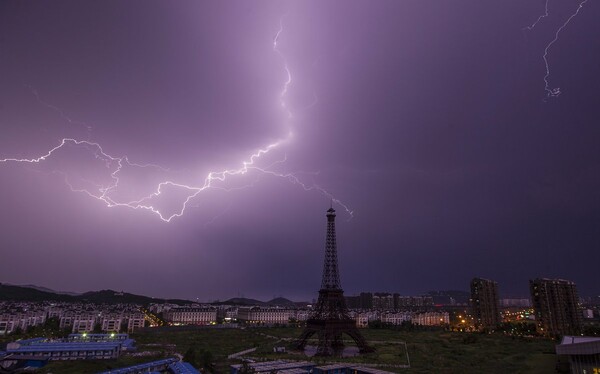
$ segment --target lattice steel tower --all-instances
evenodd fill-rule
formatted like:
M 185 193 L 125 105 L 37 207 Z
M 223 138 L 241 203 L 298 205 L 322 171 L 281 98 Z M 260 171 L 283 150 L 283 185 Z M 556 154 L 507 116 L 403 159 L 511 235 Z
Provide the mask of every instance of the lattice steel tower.
M 335 210 L 331 207 L 327 212 L 327 232 L 324 265 L 321 287 L 317 304 L 307 323 L 306 327 L 302 334 L 297 341 L 298 348 L 303 349 L 312 335 L 317 334 L 318 340 L 317 355 L 324 356 L 336 354 L 342 350 L 344 345 L 342 338 L 343 333 L 347 334 L 354 340 L 361 352 L 370 352 L 374 349 L 369 347 L 357 328 L 355 321 L 348 316 L 347 309 L 341 286 L 338 268 L 335 223 Z

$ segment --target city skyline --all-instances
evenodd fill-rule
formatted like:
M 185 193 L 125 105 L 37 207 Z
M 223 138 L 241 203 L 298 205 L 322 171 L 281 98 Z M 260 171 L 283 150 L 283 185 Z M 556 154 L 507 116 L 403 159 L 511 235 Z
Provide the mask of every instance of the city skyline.
M 0 130 L 0 205 L 4 210 L 0 224 L 0 283 L 41 285 L 61 291 L 117 290 L 157 297 L 215 300 L 240 295 L 265 300 L 279 294 L 295 301 L 317 298 L 325 238 L 323 214 L 332 200 L 338 214 L 337 231 L 342 284 L 347 297 L 366 290 L 416 295 L 432 290 L 467 290 L 473 276 L 494 279 L 501 297 L 527 297 L 529 280 L 541 277 L 570 279 L 583 297 L 599 294 L 593 274 L 598 260 L 600 201 L 599 107 L 595 104 L 600 54 L 594 44 L 600 7 L 596 2 L 548 2 L 548 16 L 541 2 L 512 0 L 496 4 L 417 2 L 268 2 L 194 3 L 57 1 L 53 5 L 4 1 L 0 10 Z

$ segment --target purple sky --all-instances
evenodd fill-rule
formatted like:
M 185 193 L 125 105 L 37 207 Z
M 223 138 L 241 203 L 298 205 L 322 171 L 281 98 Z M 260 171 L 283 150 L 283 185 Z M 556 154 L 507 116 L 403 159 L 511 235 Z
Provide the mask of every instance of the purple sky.
M 295 299 L 313 299 L 320 284 L 329 193 L 345 205 L 336 204 L 341 281 L 347 295 L 365 291 L 392 291 L 407 295 L 438 289 L 466 289 L 472 276 L 497 279 L 502 296 L 528 296 L 528 279 L 541 276 L 566 278 L 577 282 L 582 295 L 596 294 L 600 239 L 600 38 L 600 3 L 589 0 L 548 49 L 549 87 L 562 89 L 560 97 L 545 97 L 543 52 L 561 25 L 576 11 L 578 2 L 549 1 L 549 13 L 531 30 L 522 30 L 544 13 L 544 1 L 304 1 L 300 2 L 76 1 L 0 1 L 0 159 L 41 157 L 67 137 L 90 144 L 68 142 L 39 163 L 0 161 L 0 282 L 41 285 L 60 290 L 79 291 L 110 288 L 154 296 L 213 300 L 242 295 L 266 300 L 278 294 Z M 230 175 L 202 190 L 210 171 L 241 170 L 252 154 L 272 144 L 277 145 L 253 161 L 244 175 Z M 182 211 L 184 201 L 193 194 L 182 215 L 165 222 L 151 210 L 107 207 L 107 203 L 151 206 L 167 218 Z M 147 199 L 166 180 L 180 185 L 164 185 L 161 194 Z

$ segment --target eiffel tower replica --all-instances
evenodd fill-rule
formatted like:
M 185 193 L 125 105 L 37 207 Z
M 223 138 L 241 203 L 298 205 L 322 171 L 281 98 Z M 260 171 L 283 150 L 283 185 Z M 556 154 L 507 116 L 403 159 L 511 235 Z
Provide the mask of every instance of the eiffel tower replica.
M 342 336 L 343 332 L 352 338 L 362 353 L 374 351 L 372 347 L 368 346 L 366 341 L 357 329 L 355 321 L 349 317 L 346 304 L 341 286 L 338 267 L 335 225 L 335 210 L 331 207 L 327 212 L 327 231 L 325 255 L 322 282 L 318 300 L 315 308 L 307 321 L 306 328 L 296 342 L 298 349 L 304 349 L 309 338 L 317 333 L 318 338 L 317 356 L 328 356 L 340 354 L 344 347 Z

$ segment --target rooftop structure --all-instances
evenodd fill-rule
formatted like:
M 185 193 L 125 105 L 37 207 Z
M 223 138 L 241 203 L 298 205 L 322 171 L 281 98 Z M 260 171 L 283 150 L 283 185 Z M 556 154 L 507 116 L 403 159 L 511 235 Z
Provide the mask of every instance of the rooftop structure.
M 70 339 L 55 340 L 44 338 L 36 338 L 20 340 L 8 343 L 6 349 L 6 354 L 3 360 L 14 360 L 12 361 L 27 360 L 43 361 L 52 360 L 71 360 L 94 359 L 115 359 L 119 357 L 122 351 L 135 349 L 134 345 L 135 341 L 128 338 L 127 334 L 122 334 L 121 339 L 111 338 L 105 334 L 94 334 L 96 339 L 90 340 L 77 340 L 78 336 L 70 336 Z
M 259 362 L 253 363 L 249 363 L 248 366 L 256 373 L 266 373 L 287 371 L 295 369 L 303 369 L 302 373 L 306 373 L 316 365 L 310 362 L 304 361 L 293 362 L 278 360 L 279 361 Z M 243 366 L 241 363 L 236 365 L 231 365 L 231 374 L 237 374 Z M 295 373 L 299 374 L 299 370 L 295 370 Z
M 19 344 L 19 342 L 14 342 L 8 344 L 6 353 L 12 358 L 18 358 L 18 356 L 35 356 L 40 359 L 59 360 L 101 359 L 113 359 L 118 358 L 121 352 L 121 342 L 89 342 L 85 343 L 73 342 L 38 342 L 31 344 Z
M 295 362 L 281 361 L 260 362 L 254 363 L 247 363 L 248 367 L 256 373 L 271 373 L 275 372 L 279 374 L 307 374 L 311 373 L 318 374 L 392 374 L 389 372 L 370 367 L 356 366 L 351 363 L 343 363 L 318 366 L 314 363 L 303 361 Z M 238 374 L 244 365 L 238 364 L 236 365 L 231 365 L 231 374 Z
M 129 339 L 129 334 L 119 334 L 115 333 L 105 334 L 84 333 L 82 334 L 69 334 L 67 339 L 70 341 L 123 341 Z
M 571 373 L 596 373 L 600 367 L 600 337 L 568 336 L 564 336 L 560 344 L 556 346 L 556 351 L 557 355 L 568 355 L 571 369 Z
M 150 362 L 131 366 L 122 368 L 114 369 L 107 371 L 102 372 L 97 374 L 124 374 L 143 373 L 155 371 L 163 371 L 168 369 L 169 365 L 177 363 L 179 359 L 174 357 L 173 358 L 169 358 Z M 186 373 L 185 371 L 180 373 Z
M 168 367 L 169 372 L 173 374 L 200 374 L 200 372 L 196 369 L 189 363 L 185 362 L 175 362 L 177 363 L 170 364 Z

